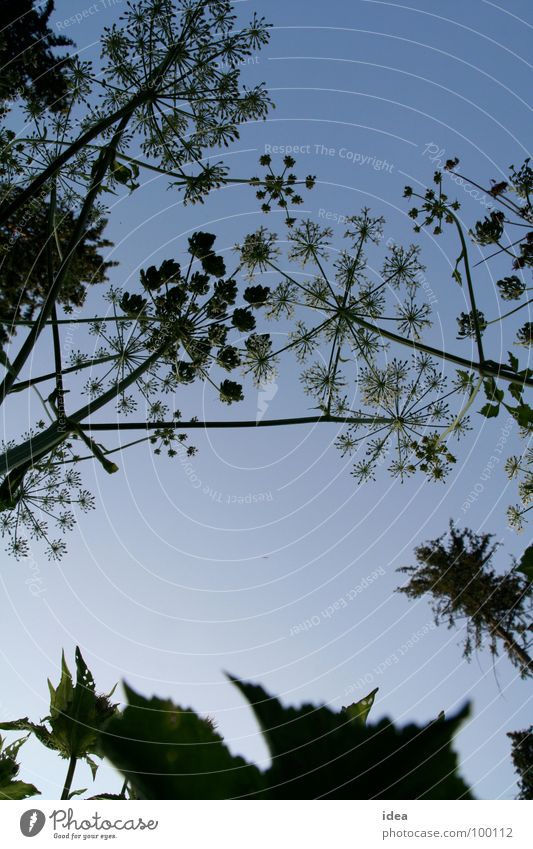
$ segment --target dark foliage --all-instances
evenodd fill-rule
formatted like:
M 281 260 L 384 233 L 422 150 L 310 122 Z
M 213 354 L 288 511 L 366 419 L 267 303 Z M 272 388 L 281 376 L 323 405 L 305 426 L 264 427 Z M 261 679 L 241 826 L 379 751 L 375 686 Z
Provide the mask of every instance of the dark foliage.
M 456 771 L 457 758 L 451 747 L 453 736 L 468 712 L 466 708 L 450 719 L 441 718 L 421 727 L 412 724 L 399 729 L 387 718 L 372 726 L 364 724 L 375 693 L 360 702 L 337 713 L 325 707 L 307 704 L 299 708 L 286 707 L 258 686 L 232 679 L 252 707 L 270 751 L 272 766 L 264 772 L 231 753 L 209 723 L 190 710 L 156 698 L 148 700 L 126 687 L 129 704 L 123 713 L 110 719 L 100 734 L 103 753 L 122 773 L 139 798 L 162 799 L 228 799 L 233 798 L 274 799 L 467 799 L 471 798 L 468 788 Z
M 519 776 L 518 787 L 519 785 L 519 799 L 529 800 L 533 800 L 533 725 L 523 731 L 510 732 L 507 736 L 512 740 L 512 758 L 515 769 Z
M 533 672 L 533 663 L 527 654 L 529 625 L 531 608 L 531 584 L 525 576 L 514 568 L 502 576 L 491 567 L 491 560 L 498 546 L 491 543 L 492 534 L 475 534 L 470 529 L 459 530 L 451 522 L 449 534 L 421 545 L 414 551 L 419 565 L 402 567 L 399 571 L 410 576 L 409 582 L 398 590 L 414 600 L 428 594 L 437 624 L 445 621 L 451 629 L 458 619 L 466 619 L 466 636 L 464 646 L 464 656 L 469 658 L 474 648 L 480 648 L 487 638 L 492 654 L 497 654 L 497 639 L 502 640 L 512 662 L 519 667 L 524 676 Z
M 33 0 L 0 0 L 0 100 L 13 101 L 22 98 L 38 109 L 49 108 L 55 111 L 63 109 L 63 99 L 67 90 L 67 83 L 64 74 L 64 68 L 68 58 L 57 59 L 53 52 L 54 48 L 72 45 L 72 41 L 64 36 L 54 34 L 49 27 L 49 19 L 54 9 L 54 1 L 50 0 L 39 10 L 34 7 L 39 5 Z
M 46 203 L 35 201 L 24 208 L 16 222 L 11 221 L 0 227 L 0 341 L 5 341 L 8 335 L 14 328 L 9 325 L 14 320 L 30 320 L 41 305 L 49 289 L 49 280 L 47 262 L 47 239 L 49 210 Z M 73 256 L 57 301 L 65 307 L 80 307 L 84 304 L 87 283 L 100 283 L 107 280 L 107 270 L 116 263 L 104 260 L 100 251 L 113 245 L 102 234 L 107 222 L 102 217 L 88 226 L 83 239 Z M 56 213 L 56 238 L 50 241 L 53 264 L 56 269 L 60 266 L 59 247 L 64 255 L 76 223 L 75 215 L 71 210 L 60 205 Z

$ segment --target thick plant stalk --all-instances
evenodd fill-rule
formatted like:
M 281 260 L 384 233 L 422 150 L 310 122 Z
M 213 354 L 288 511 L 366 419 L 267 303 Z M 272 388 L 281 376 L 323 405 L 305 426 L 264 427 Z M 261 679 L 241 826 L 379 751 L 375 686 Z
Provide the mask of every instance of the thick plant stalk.
M 115 150 L 127 126 L 130 116 L 126 116 L 121 121 L 111 142 L 97 163 L 91 185 L 82 207 L 63 260 L 43 303 L 39 316 L 14 360 L 11 371 L 7 373 L 0 387 L 0 404 L 2 404 L 28 358 L 32 352 L 38 338 L 45 326 L 46 321 L 52 316 L 56 300 L 77 248 L 84 235 L 86 226 L 102 182 L 113 159 Z
M 71 756 L 67 773 L 61 797 L 61 800 L 68 800 L 70 794 L 72 782 L 77 762 L 77 758 L 75 756 Z

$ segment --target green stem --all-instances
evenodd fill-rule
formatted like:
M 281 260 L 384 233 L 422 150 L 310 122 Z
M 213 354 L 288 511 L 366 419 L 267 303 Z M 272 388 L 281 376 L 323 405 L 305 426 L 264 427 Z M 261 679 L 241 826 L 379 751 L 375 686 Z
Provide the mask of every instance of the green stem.
M 196 421 L 184 422 L 178 421 L 132 422 L 89 423 L 80 425 L 82 430 L 91 432 L 108 431 L 148 430 L 167 429 L 181 430 L 198 429 L 211 429 L 252 428 L 321 423 L 334 423 L 372 425 L 390 424 L 391 418 L 379 417 L 338 416 L 322 414 L 324 415 L 264 420 L 214 421 Z
M 462 250 L 461 257 L 463 260 L 469 295 L 471 309 L 475 332 L 480 362 L 482 365 L 485 359 L 483 350 L 482 339 L 482 334 L 478 318 L 478 314 L 469 263 L 468 250 L 462 227 L 456 215 L 448 209 L 448 211 L 454 222 L 460 238 Z
M 355 315 L 351 315 L 351 320 L 376 334 L 410 348 L 415 352 L 424 352 L 474 371 L 483 376 L 493 376 L 511 382 L 516 380 L 516 375 L 510 373 L 509 367 L 498 363 L 493 364 L 486 361 L 481 363 L 470 360 L 440 349 L 435 348 L 419 341 L 407 339 L 392 332 L 366 321 Z M 524 382 L 526 386 L 533 386 L 533 379 L 529 379 Z
M 84 149 L 91 140 L 125 117 L 129 119 L 135 110 L 153 96 L 151 92 L 143 91 L 139 93 L 120 109 L 99 121 L 84 133 L 64 151 L 12 201 L 0 205 L 0 224 L 4 223 L 25 204 L 38 193 L 41 188 L 53 177 L 58 174 L 65 164 L 80 151 Z
M 71 756 L 67 773 L 61 797 L 61 800 L 68 800 L 70 794 L 72 782 L 77 762 L 77 758 L 75 756 Z
M 77 431 L 79 425 L 84 418 L 100 409 L 135 382 L 162 357 L 167 348 L 165 344 L 152 353 L 146 360 L 122 380 L 100 396 L 81 408 L 68 418 L 62 430 L 58 422 L 54 422 L 49 428 L 10 450 L 0 455 L 0 474 L 6 474 L 29 463 L 33 465 L 62 443 L 67 440 L 70 434 Z
M 187 185 L 194 177 L 161 167 L 121 152 L 116 152 L 116 158 L 125 162 L 164 176 L 172 177 L 178 184 Z M 270 181 L 253 178 L 234 178 L 228 177 L 224 179 L 224 184 L 238 185 L 270 186 Z M 50 139 L 35 139 L 22 137 L 17 139 L 17 143 L 34 143 L 56 145 L 69 145 L 69 141 L 65 141 Z M 84 146 L 94 150 L 101 151 L 105 147 L 97 144 L 88 144 Z M 297 180 L 293 185 L 305 185 L 305 180 Z
M 455 419 L 449 426 L 440 436 L 437 443 L 442 443 L 446 438 L 456 427 L 459 422 L 463 419 L 473 403 L 483 384 L 483 377 L 480 378 L 475 387 L 473 388 L 468 400 Z
M 119 358 L 120 354 L 113 354 L 90 360 L 84 362 L 67 368 L 61 371 L 62 376 L 88 368 L 115 360 Z M 16 383 L 10 388 L 10 393 L 22 391 L 37 384 L 51 380 L 56 377 L 56 371 L 50 373 Z
M 346 311 L 346 315 L 355 323 L 375 334 L 391 340 L 409 348 L 414 352 L 423 352 L 453 363 L 467 369 L 475 371 L 480 375 L 496 377 L 511 382 L 517 378 L 510 372 L 509 367 L 502 364 L 487 361 L 475 362 L 443 350 L 435 348 L 420 341 L 408 339 L 393 332 L 365 320 L 356 314 Z M 270 262 L 266 263 L 273 269 L 299 288 L 304 288 L 289 274 L 274 263 Z M 533 386 L 533 379 L 526 379 L 524 385 Z
M 52 307 L 51 318 L 53 323 L 52 330 L 55 373 L 56 393 L 55 405 L 57 409 L 57 418 L 65 422 L 64 391 L 62 368 L 62 362 L 61 345 L 57 323 L 57 309 L 55 300 Z M 52 241 L 55 237 L 57 246 L 60 264 L 63 258 L 57 235 L 55 219 L 57 195 L 55 179 L 52 183 L 50 195 L 50 206 L 48 222 L 48 235 L 46 249 L 48 288 L 52 290 L 54 283 L 54 264 L 52 246 Z
M 127 126 L 130 116 L 126 115 L 121 121 L 112 139 L 104 153 L 100 157 L 94 169 L 91 186 L 83 204 L 66 251 L 66 255 L 60 265 L 52 286 L 48 291 L 38 318 L 24 342 L 19 352 L 15 358 L 11 372 L 6 375 L 0 386 L 0 404 L 2 404 L 10 389 L 32 351 L 40 334 L 44 328 L 44 322 L 52 316 L 55 302 L 78 247 L 84 236 L 89 217 L 98 193 L 101 189 L 101 184 L 114 157 L 114 153 Z
M 73 318 L 57 319 L 51 319 L 42 323 L 47 326 L 52 326 L 86 324 L 112 322 L 132 322 L 135 320 L 128 316 L 96 316 L 89 318 L 83 318 L 77 319 Z M 36 324 L 36 319 L 28 320 L 21 319 L 13 320 L 0 318 L 0 323 L 18 326 L 27 326 L 32 327 Z M 143 317 L 143 321 L 158 322 L 163 320 L 155 316 Z
M 487 322 L 487 326 L 498 322 L 504 319 L 517 312 L 526 306 L 533 302 L 533 299 L 529 299 L 529 300 L 521 304 L 513 309 L 502 315 L 497 318 Z

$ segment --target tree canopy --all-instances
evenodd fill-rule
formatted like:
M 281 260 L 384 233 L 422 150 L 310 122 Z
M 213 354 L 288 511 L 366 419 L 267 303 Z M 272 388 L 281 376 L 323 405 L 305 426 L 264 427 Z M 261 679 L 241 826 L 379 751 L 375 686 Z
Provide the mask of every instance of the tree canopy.
M 33 110 L 40 111 L 46 108 L 56 111 L 64 110 L 68 84 L 66 70 L 69 56 L 58 58 L 55 49 L 72 46 L 73 42 L 64 36 L 54 34 L 49 27 L 49 20 L 54 8 L 54 0 L 48 0 L 44 5 L 33 0 L 3 0 L 0 4 L 0 101 L 10 102 L 21 98 L 27 102 Z
M 451 523 L 448 537 L 444 536 L 417 547 L 415 553 L 418 565 L 402 567 L 398 571 L 409 576 L 408 582 L 397 590 L 413 600 L 429 594 L 437 623 L 446 622 L 451 629 L 459 621 L 465 620 L 464 654 L 467 658 L 487 640 L 492 653 L 497 655 L 498 641 L 502 642 L 511 662 L 519 668 L 523 677 L 533 674 L 533 661 L 528 653 L 531 643 L 531 619 L 533 598 L 531 577 L 516 563 L 504 574 L 497 573 L 491 563 L 498 546 L 492 543 L 492 534 L 476 534 L 469 529 L 459 530 Z

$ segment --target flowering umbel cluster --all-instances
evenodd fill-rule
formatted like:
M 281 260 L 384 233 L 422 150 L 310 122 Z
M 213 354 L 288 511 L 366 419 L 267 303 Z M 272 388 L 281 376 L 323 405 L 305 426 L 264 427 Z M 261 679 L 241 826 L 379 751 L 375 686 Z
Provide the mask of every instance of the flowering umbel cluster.
M 368 267 L 367 251 L 381 242 L 384 220 L 364 208 L 360 214 L 348 217 L 344 248 L 332 252 L 332 231 L 309 219 L 289 226 L 287 260 L 305 269 L 305 274 L 288 273 L 277 236 L 263 228 L 247 236 L 240 247 L 240 260 L 254 279 L 266 271 L 270 280 L 274 271 L 282 278 L 267 300 L 267 316 L 272 320 L 293 319 L 289 345 L 302 365 L 302 386 L 324 418 L 346 423 L 336 443 L 343 455 L 354 455 L 353 474 L 359 482 L 374 478 L 377 467 L 385 462 L 391 474 L 402 479 L 419 469 L 433 479 L 442 480 L 455 460 L 445 441 L 450 432 L 458 435 L 469 427 L 466 416 L 459 420 L 449 407 L 452 395 L 462 396 L 465 388 L 455 384 L 449 387 L 440 362 L 423 352 L 398 358 L 390 350 L 396 341 L 416 348 L 431 320 L 431 309 L 421 290 L 424 269 L 417 246 L 390 245 L 377 280 Z
M 115 264 L 93 254 L 95 248 L 112 246 L 99 236 L 107 220 L 106 197 L 138 189 L 145 170 L 165 175 L 171 187 L 182 190 L 185 203 L 203 202 L 211 191 L 229 181 L 228 169 L 217 153 L 237 140 L 241 123 L 264 119 L 271 102 L 263 85 L 244 86 L 239 69 L 248 56 L 268 43 L 267 21 L 256 15 L 242 27 L 229 0 L 141 0 L 129 3 L 117 24 L 105 29 L 100 43 L 104 73 L 95 73 L 90 63 L 74 56 L 62 69 L 62 101 L 52 113 L 42 113 L 35 99 L 23 97 L 24 129 L 0 128 L 0 226 L 8 249 L 31 226 L 32 239 L 27 245 L 27 279 L 19 283 L 31 292 L 31 312 L 5 311 L 0 320 L 12 336 L 20 324 L 27 335 L 13 340 L 14 354 L 1 351 L 0 404 L 26 389 L 45 407 L 46 417 L 32 432 L 5 446 L 0 459 L 0 506 L 3 534 L 15 556 L 28 555 L 31 538 L 44 541 L 52 558 L 60 557 L 65 547 L 51 529 L 69 530 L 78 510 L 93 504 L 72 469 L 83 459 L 96 459 L 109 474 L 118 469 L 109 455 L 120 448 L 110 449 L 95 439 L 86 420 L 111 404 L 121 419 L 139 410 L 154 450 L 174 456 L 188 438 L 180 427 L 181 413 L 174 402 L 177 391 L 199 379 L 212 383 L 224 405 L 243 400 L 243 384 L 231 376 L 236 369 L 251 370 L 259 381 L 272 372 L 274 359 L 268 334 L 255 332 L 257 312 L 265 305 L 269 289 L 251 285 L 239 291 L 236 273 L 227 273 L 223 257 L 214 250 L 215 235 L 197 232 L 190 237 L 186 259 L 171 258 L 143 270 L 137 288 L 106 287 L 101 316 L 78 315 L 84 303 L 87 283 L 104 281 L 106 269 Z M 279 175 L 270 164 L 263 177 L 239 178 L 287 212 L 301 201 L 297 180 L 288 161 Z M 59 308 L 76 309 L 71 325 L 89 327 L 95 341 L 91 350 L 62 350 L 59 326 L 66 321 Z M 52 362 L 45 372 L 23 380 L 21 373 L 42 333 L 47 337 Z M 80 394 L 80 375 L 84 406 L 73 410 L 74 398 Z M 16 263 L 18 278 L 26 270 Z
M 533 209 L 531 198 L 533 187 L 533 172 L 527 158 L 520 170 L 511 165 L 508 181 L 493 181 L 490 189 L 485 190 L 501 208 L 494 209 L 483 219 L 476 222 L 469 234 L 475 245 L 491 251 L 481 265 L 499 255 L 503 259 L 511 256 L 513 273 L 496 281 L 496 290 L 502 301 L 514 303 L 491 319 L 477 306 L 476 299 L 487 301 L 483 291 L 477 291 L 473 265 L 470 261 L 466 238 L 457 214 L 459 204 L 450 201 L 442 189 L 443 174 L 437 171 L 434 176 L 435 189 L 431 187 L 421 196 L 406 186 L 405 197 L 422 200 L 421 206 L 412 208 L 410 214 L 416 221 L 424 214 L 423 223 L 415 225 L 415 231 L 437 223 L 432 233 L 439 235 L 443 223 L 453 225 L 459 234 L 461 249 L 452 273 L 453 280 L 466 290 L 470 306 L 469 312 L 461 311 L 457 318 L 458 330 L 457 338 L 463 340 L 472 339 L 477 349 L 479 381 L 474 385 L 473 372 L 457 371 L 458 379 L 466 391 L 470 385 L 470 395 L 465 408 L 470 408 L 478 392 L 483 390 L 488 401 L 478 412 L 486 418 L 497 417 L 501 409 L 506 410 L 517 423 L 520 436 L 529 441 L 533 428 L 533 411 L 526 394 L 533 384 L 533 370 L 519 363 L 518 357 L 510 351 L 506 363 L 498 363 L 488 357 L 485 349 L 489 328 L 501 332 L 502 321 L 516 322 L 532 304 L 524 272 L 533 265 Z M 527 444 L 520 458 L 510 457 L 506 466 L 510 478 L 519 478 L 519 493 L 522 503 L 509 507 L 507 513 L 509 524 L 517 530 L 522 530 L 526 515 L 531 508 L 531 452 Z M 533 343 L 533 322 L 527 321 L 520 326 L 514 325 L 514 345 L 529 350 Z M 445 171 L 453 171 L 463 180 L 479 188 L 478 184 L 457 172 L 458 158 L 446 162 Z M 497 385 L 497 379 L 504 377 L 505 386 Z M 497 343 L 501 350 L 501 336 Z
M 9 181 L 18 188 L 28 185 L 64 153 L 66 158 L 54 172 L 66 206 L 84 202 L 83 187 L 89 185 L 105 154 L 109 159 L 100 192 L 122 185 L 138 188 L 139 162 L 127 154 L 134 140 L 155 169 L 168 174 L 172 183 L 184 189 L 186 202 L 203 201 L 208 193 L 224 183 L 229 172 L 223 161 L 205 162 L 207 151 L 231 145 L 239 136 L 239 124 L 265 118 L 271 102 L 263 84 L 251 88 L 241 83 L 239 64 L 269 41 L 266 19 L 254 15 L 247 26 L 239 27 L 230 0 L 141 0 L 130 3 L 118 23 L 104 29 L 101 39 L 102 72 L 97 74 L 90 63 L 75 56 L 64 71 L 65 87 L 62 109 L 50 115 L 42 114 L 31 101 L 27 106 L 29 120 L 36 128 L 22 143 L 17 136 L 2 131 L 1 175 L 6 182 L 5 190 L 9 194 Z M 82 132 L 87 143 L 77 144 Z M 111 141 L 109 150 L 100 144 Z
M 59 560 L 67 550 L 62 535 L 74 527 L 77 512 L 86 513 L 95 507 L 94 496 L 83 486 L 80 472 L 68 464 L 73 450 L 71 440 L 53 451 L 41 462 L 28 469 L 20 480 L 15 482 L 12 476 L 7 476 L 0 487 L 0 532 L 3 539 L 7 541 L 7 551 L 17 559 L 28 556 L 31 552 L 31 541 L 44 543 L 49 560 Z M 1 447 L 4 453 L 16 446 L 12 443 Z M 45 422 L 40 422 L 41 430 Z M 53 536 L 54 532 L 60 536 Z
M 94 456 L 110 474 L 117 470 L 107 450 L 86 433 L 77 422 L 114 402 L 121 419 L 140 412 L 152 433 L 149 439 L 157 455 L 164 449 L 170 457 L 177 456 L 177 446 L 186 444 L 188 435 L 180 430 L 182 414 L 175 406 L 177 393 L 184 386 L 199 380 L 214 386 L 221 402 L 229 405 L 244 399 L 242 382 L 225 377 L 239 369 L 253 372 L 258 383 L 272 373 L 274 366 L 269 335 L 256 333 L 256 314 L 266 303 L 271 290 L 264 286 L 246 286 L 240 293 L 235 273 L 228 275 L 223 257 L 215 252 L 215 235 L 196 231 L 189 239 L 183 265 L 173 258 L 141 270 L 138 291 L 132 292 L 110 287 L 104 298 L 108 303 L 108 314 L 93 320 L 89 330 L 95 340 L 92 353 L 71 352 L 69 372 L 90 374 L 81 387 L 88 404 L 68 417 L 61 434 L 57 425 L 47 426 L 41 421 L 36 431 L 25 434 L 25 444 L 34 461 L 21 465 L 16 463 L 22 448 L 13 442 L 3 447 L 2 460 L 7 474 L 0 488 L 0 526 L 11 553 L 17 557 L 28 556 L 31 538 L 45 543 L 50 557 L 58 560 L 66 549 L 64 541 L 50 537 L 50 523 L 63 532 L 74 527 L 76 511 L 93 508 L 95 499 L 81 486 L 81 474 L 71 465 Z M 185 448 L 189 457 L 197 451 L 193 445 Z

